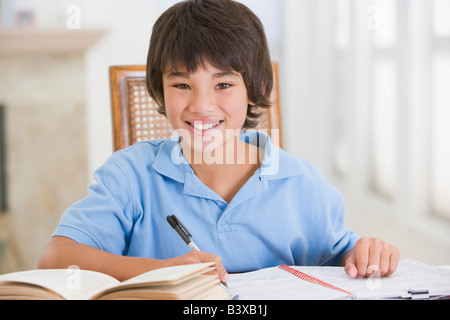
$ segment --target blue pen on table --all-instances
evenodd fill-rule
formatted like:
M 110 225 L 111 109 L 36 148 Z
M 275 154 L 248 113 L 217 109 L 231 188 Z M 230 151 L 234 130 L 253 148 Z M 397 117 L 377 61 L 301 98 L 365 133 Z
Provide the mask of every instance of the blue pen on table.
M 172 216 L 167 216 L 167 220 L 170 225 L 179 235 L 192 251 L 201 251 L 195 243 L 191 239 L 192 236 L 187 229 L 175 215 L 170 215 Z M 221 283 L 226 287 L 228 287 L 226 283 Z

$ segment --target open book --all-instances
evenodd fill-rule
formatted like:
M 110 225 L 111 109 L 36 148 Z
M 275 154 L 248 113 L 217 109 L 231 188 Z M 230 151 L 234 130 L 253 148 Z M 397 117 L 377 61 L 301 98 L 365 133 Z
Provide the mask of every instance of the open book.
M 11 299 L 19 299 L 23 300 L 30 299 L 103 300 L 126 299 L 193 300 L 211 299 L 216 300 L 229 299 L 228 295 L 221 286 L 217 275 L 204 274 L 215 269 L 212 263 L 205 263 L 170 267 L 154 270 L 143 274 L 123 282 L 102 273 L 84 270 L 74 269 L 42 270 L 33 270 L 0 275 L 0 300 Z
M 227 291 L 231 296 L 237 294 L 241 300 L 316 300 L 339 299 L 391 299 L 412 298 L 411 292 L 422 293 L 427 291 L 426 297 L 434 297 L 444 295 L 450 295 L 450 270 L 425 264 L 412 260 L 402 260 L 399 264 L 397 271 L 389 277 L 381 278 L 375 273 L 373 277 L 357 279 L 352 279 L 347 275 L 342 267 L 293 267 L 281 266 L 240 274 L 230 274 Z

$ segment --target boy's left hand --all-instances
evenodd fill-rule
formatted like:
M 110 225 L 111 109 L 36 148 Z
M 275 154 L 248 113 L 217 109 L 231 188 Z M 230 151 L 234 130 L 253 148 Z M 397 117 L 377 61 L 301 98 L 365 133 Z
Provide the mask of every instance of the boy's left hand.
M 374 275 L 377 270 L 381 277 L 387 277 L 394 273 L 398 265 L 400 257 L 399 250 L 395 247 L 388 244 L 378 239 L 361 238 L 356 244 L 354 248 L 345 254 L 342 261 L 345 266 L 345 271 L 351 278 L 362 277 L 369 277 Z

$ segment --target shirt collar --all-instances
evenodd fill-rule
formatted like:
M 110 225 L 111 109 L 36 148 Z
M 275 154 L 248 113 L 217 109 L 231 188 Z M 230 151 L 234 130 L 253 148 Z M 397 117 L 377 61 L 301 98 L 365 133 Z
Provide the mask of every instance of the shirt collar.
M 264 150 L 264 155 L 260 171 L 260 175 L 265 177 L 269 180 L 278 180 L 302 174 L 302 169 L 299 162 L 294 158 L 278 147 L 273 144 L 270 136 L 263 132 L 259 131 L 249 130 L 241 135 L 241 139 Z
M 161 146 L 154 160 L 153 167 L 156 171 L 165 176 L 181 183 L 185 183 L 185 166 L 189 166 L 186 160 L 182 154 L 181 148 L 178 135 L 174 135 L 169 139 L 164 141 Z
M 240 139 L 246 142 L 259 147 L 264 150 L 264 155 L 261 167 L 257 173 L 268 180 L 275 180 L 287 178 L 293 176 L 302 174 L 302 169 L 300 163 L 294 158 L 278 147 L 272 144 L 270 136 L 262 132 L 253 130 L 249 130 L 241 134 Z M 178 135 L 173 135 L 171 138 L 163 142 L 159 151 L 156 156 L 153 167 L 156 171 L 163 175 L 181 183 L 185 183 L 187 174 L 192 173 L 190 166 L 182 154 Z

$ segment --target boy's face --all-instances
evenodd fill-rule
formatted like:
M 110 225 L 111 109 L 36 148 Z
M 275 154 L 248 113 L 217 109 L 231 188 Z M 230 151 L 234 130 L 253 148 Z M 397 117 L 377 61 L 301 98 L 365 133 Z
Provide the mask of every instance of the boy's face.
M 203 152 L 221 147 L 239 134 L 247 115 L 247 108 L 249 103 L 247 91 L 242 75 L 236 72 L 225 72 L 215 68 L 209 64 L 205 66 L 200 65 L 196 72 L 189 74 L 184 67 L 180 67 L 176 70 L 170 70 L 163 74 L 163 84 L 166 112 L 169 122 L 182 138 L 183 147 L 187 147 L 196 152 Z

